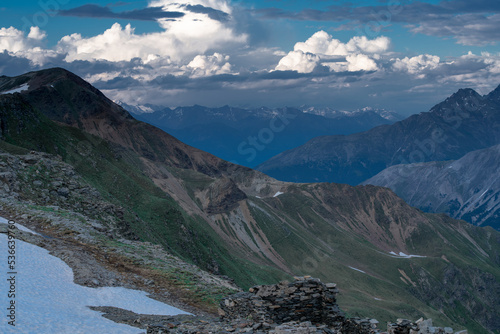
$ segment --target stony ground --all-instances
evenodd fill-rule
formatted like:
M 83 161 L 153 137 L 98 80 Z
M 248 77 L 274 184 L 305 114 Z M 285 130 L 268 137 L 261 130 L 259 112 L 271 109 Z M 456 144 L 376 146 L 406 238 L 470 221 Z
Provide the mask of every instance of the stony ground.
M 194 314 L 208 316 L 215 315 L 219 299 L 228 294 L 238 291 L 238 287 L 230 280 L 224 277 L 213 275 L 170 254 L 160 246 L 145 242 L 138 241 L 122 232 L 122 208 L 104 200 L 97 190 L 87 184 L 76 174 L 71 166 L 48 154 L 34 153 L 19 156 L 0 152 L 0 216 L 14 221 L 40 234 L 36 235 L 27 232 L 17 231 L 19 239 L 49 250 L 52 255 L 60 258 L 74 270 L 75 283 L 90 287 L 117 286 L 146 291 L 153 298 Z M 0 223 L 0 233 L 5 233 L 6 225 Z

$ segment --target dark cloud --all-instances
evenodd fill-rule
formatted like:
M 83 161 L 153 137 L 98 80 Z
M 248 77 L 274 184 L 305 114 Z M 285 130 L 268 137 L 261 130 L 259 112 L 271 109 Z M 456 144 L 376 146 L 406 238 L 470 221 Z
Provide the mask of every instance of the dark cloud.
M 222 11 L 214 9 L 210 7 L 206 7 L 202 5 L 185 5 L 184 8 L 192 13 L 207 14 L 211 19 L 219 21 L 224 22 L 229 20 L 229 14 L 226 13 Z
M 409 26 L 412 32 L 441 37 L 452 37 L 456 39 L 459 44 L 483 46 L 489 44 L 494 44 L 500 40 L 500 14 L 496 14 L 488 16 L 480 14 L 464 14 L 447 18 L 446 22 L 439 20 L 432 20 Z
M 164 18 L 179 18 L 185 15 L 184 13 L 178 12 L 169 12 L 163 11 L 161 7 L 153 7 L 121 12 L 114 12 L 109 8 L 91 4 L 87 4 L 79 7 L 67 10 L 59 10 L 57 15 L 66 16 L 101 18 L 105 18 L 122 19 L 133 20 L 152 21 Z
M 444 8 L 452 11 L 455 13 L 463 13 L 490 12 L 494 13 L 496 12 L 500 12 L 500 2 L 496 1 L 486 0 L 477 0 L 473 1 L 465 0 L 455 0 L 453 1 L 443 1 L 439 4 Z
M 458 43 L 468 45 L 479 45 L 492 44 L 500 41 L 500 2 L 487 0 L 470 1 L 462 0 L 451 0 L 449 1 L 442 1 L 438 4 L 431 4 L 417 1 L 409 3 L 405 1 L 398 3 L 389 3 L 385 5 L 357 7 L 344 4 L 329 6 L 326 10 L 306 9 L 296 12 L 275 8 L 267 8 L 255 10 L 257 14 L 266 19 L 287 19 L 305 21 L 320 21 L 341 22 L 350 21 L 337 29 L 339 30 L 358 30 L 372 38 L 393 23 L 407 24 L 412 32 L 441 37 L 451 37 L 456 39 Z
M 38 69 L 37 67 L 32 65 L 28 59 L 16 57 L 9 55 L 7 51 L 2 51 L 4 52 L 0 52 L 0 75 L 15 76 L 23 74 L 29 71 Z

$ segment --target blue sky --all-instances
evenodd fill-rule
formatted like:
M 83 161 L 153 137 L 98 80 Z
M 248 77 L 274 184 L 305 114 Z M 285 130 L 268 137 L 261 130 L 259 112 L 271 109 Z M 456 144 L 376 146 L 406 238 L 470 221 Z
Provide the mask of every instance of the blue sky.
M 403 0 L 351 1 L 216 0 L 86 1 L 82 0 L 21 0 L 0 5 L 0 75 L 16 75 L 31 70 L 60 66 L 71 70 L 104 91 L 110 98 L 132 104 L 155 104 L 169 106 L 200 104 L 210 106 L 286 106 L 315 105 L 347 110 L 353 110 L 367 106 L 390 109 L 405 115 L 426 111 L 433 105 L 460 88 L 471 87 L 484 95 L 500 84 L 500 3 L 489 0 L 468 1 L 464 0 L 420 1 Z

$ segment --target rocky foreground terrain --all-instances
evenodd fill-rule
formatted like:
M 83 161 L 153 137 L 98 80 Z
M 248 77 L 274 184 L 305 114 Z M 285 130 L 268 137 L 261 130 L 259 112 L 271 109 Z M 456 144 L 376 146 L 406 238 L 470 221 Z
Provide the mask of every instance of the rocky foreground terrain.
M 210 274 L 172 255 L 159 246 L 131 239 L 121 219 L 124 209 L 105 200 L 96 189 L 90 186 L 75 173 L 74 168 L 52 155 L 34 152 L 23 155 L 14 155 L 0 152 L 0 216 L 14 221 L 39 233 L 35 235 L 27 232 L 17 231 L 17 238 L 49 250 L 51 254 L 63 260 L 73 269 L 75 283 L 89 287 L 118 286 L 147 291 L 156 299 L 198 314 L 212 314 L 216 311 L 213 300 L 202 301 L 202 297 L 215 298 L 240 290 L 234 283 L 226 278 Z M 4 224 L 0 224 L 1 232 L 6 233 L 8 227 Z

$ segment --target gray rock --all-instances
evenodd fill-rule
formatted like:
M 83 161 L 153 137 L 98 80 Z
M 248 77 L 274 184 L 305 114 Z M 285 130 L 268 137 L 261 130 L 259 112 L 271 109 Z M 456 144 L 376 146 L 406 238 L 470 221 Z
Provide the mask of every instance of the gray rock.
M 59 196 L 68 197 L 70 193 L 70 190 L 68 188 L 64 187 L 57 189 L 57 192 Z

